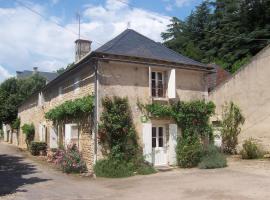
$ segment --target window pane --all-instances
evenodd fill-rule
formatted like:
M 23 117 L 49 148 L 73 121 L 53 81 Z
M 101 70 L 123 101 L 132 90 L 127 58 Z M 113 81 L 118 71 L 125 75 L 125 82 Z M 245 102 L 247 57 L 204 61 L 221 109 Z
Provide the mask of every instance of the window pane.
M 162 73 L 160 72 L 156 73 L 158 74 L 158 81 L 162 81 L 163 77 L 162 79 Z
M 152 148 L 155 148 L 156 146 L 156 138 L 152 138 Z
M 156 74 L 157 73 L 153 72 L 151 74 L 152 79 L 154 79 L 155 81 Z
M 152 96 L 155 97 L 156 97 L 156 89 L 153 88 L 152 91 Z
M 159 127 L 159 137 L 163 137 L 163 127 Z
M 163 97 L 164 96 L 163 93 L 163 89 L 158 89 L 158 97 Z
M 163 147 L 163 138 L 159 138 L 158 142 L 159 140 L 159 147 Z
M 156 127 L 152 127 L 152 137 L 156 137 Z

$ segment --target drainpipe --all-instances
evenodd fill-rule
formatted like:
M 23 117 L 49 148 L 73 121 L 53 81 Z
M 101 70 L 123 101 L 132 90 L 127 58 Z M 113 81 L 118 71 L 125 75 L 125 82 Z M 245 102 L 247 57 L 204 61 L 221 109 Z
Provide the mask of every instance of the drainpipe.
M 95 63 L 95 102 L 94 119 L 94 164 L 96 164 L 97 160 L 97 149 L 98 143 L 97 139 L 98 129 L 98 106 L 99 98 L 98 100 L 99 95 L 98 91 L 99 89 L 99 85 L 98 68 L 98 58 Z

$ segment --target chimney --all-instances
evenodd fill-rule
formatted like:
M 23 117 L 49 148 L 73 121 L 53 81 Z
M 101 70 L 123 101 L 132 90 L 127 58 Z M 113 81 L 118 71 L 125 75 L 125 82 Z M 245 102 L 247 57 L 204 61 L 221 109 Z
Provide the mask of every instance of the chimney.
M 91 45 L 92 41 L 80 39 L 77 39 L 75 42 L 75 62 L 79 61 L 82 58 L 91 51 Z
M 38 67 L 33 67 L 33 74 L 37 74 L 38 72 Z
M 23 72 L 19 71 L 16 71 L 16 77 L 19 78 Z

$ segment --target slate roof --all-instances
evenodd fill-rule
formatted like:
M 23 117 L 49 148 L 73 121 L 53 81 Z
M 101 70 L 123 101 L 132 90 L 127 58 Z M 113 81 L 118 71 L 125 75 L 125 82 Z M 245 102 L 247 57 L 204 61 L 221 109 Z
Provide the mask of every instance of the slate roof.
M 100 53 L 112 54 L 117 55 L 127 56 L 131 56 L 143 58 L 147 58 L 166 61 L 171 62 L 196 66 L 208 68 L 206 65 L 186 57 L 166 47 L 160 43 L 154 41 L 150 39 L 131 29 L 126 29 L 126 30 L 99 48 L 94 51 Z
M 58 75 L 57 73 L 53 72 L 47 72 L 37 71 L 38 74 L 43 77 L 49 82 L 56 78 Z M 32 75 L 33 75 L 34 71 L 26 70 L 22 71 L 18 71 L 17 74 L 17 78 L 26 78 Z

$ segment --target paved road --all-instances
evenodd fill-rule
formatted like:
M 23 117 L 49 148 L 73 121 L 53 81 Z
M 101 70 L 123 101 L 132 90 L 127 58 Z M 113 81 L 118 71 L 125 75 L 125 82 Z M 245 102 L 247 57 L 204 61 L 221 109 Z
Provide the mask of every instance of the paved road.
M 197 199 L 204 200 L 208 199 L 219 200 L 231 199 L 235 200 L 264 199 L 270 199 L 270 161 L 236 161 L 230 162 L 230 166 L 224 169 L 210 170 L 189 169 L 187 170 L 180 169 L 169 172 L 165 172 L 147 176 L 138 176 L 122 179 L 97 179 L 83 178 L 75 176 L 66 175 L 49 167 L 41 162 L 35 162 L 28 158 L 15 147 L 6 144 L 0 143 L 0 199 L 33 200 L 93 200 L 91 199 L 104 200 L 106 199 L 115 200 L 129 199 L 134 200 L 157 200 L 161 199 L 172 200 L 188 199 L 192 200 Z

